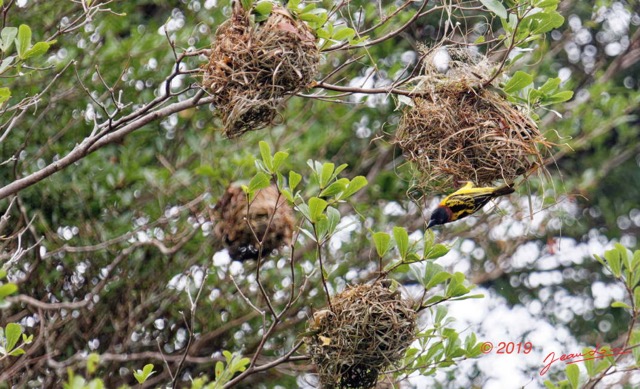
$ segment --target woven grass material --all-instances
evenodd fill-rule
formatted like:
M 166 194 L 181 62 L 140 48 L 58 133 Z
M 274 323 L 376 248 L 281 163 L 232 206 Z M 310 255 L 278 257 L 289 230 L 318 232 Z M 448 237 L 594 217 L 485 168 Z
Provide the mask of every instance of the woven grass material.
M 250 15 L 236 1 L 231 18 L 225 22 L 217 29 L 212 46 L 212 52 L 204 73 L 203 84 L 214 95 L 214 104 L 222 118 L 225 134 L 229 138 L 235 138 L 249 131 L 260 129 L 272 123 L 277 115 L 277 110 L 287 95 L 294 94 L 311 83 L 317 73 L 320 56 L 315 37 L 310 28 L 304 23 L 293 18 L 285 8 L 275 5 L 268 19 L 260 23 L 250 22 Z
M 403 151 L 406 159 L 411 162 L 419 173 L 416 177 L 421 187 L 435 191 L 448 192 L 462 182 L 471 181 L 480 186 L 492 185 L 497 181 L 513 182 L 517 177 L 544 165 L 542 153 L 550 147 L 540 133 L 535 122 L 523 108 L 508 101 L 498 89 L 490 85 L 484 86 L 496 67 L 481 55 L 473 55 L 466 49 L 447 48 L 450 58 L 447 74 L 442 74 L 437 68 L 433 57 L 439 53 L 435 49 L 424 61 L 423 75 L 416 79 L 416 90 L 427 93 L 413 99 L 413 106 L 404 110 L 397 132 L 395 142 Z
M 232 185 L 227 189 L 214 208 L 214 216 L 216 223 L 213 231 L 215 237 L 227 248 L 232 259 L 237 260 L 258 259 L 259 249 L 258 241 L 262 240 L 262 256 L 266 257 L 274 250 L 291 243 L 295 219 L 292 209 L 283 197 L 279 196 L 278 188 L 274 185 L 259 191 L 249 207 L 247 207 L 247 197 L 241 187 Z
M 323 388 L 370 388 L 375 387 L 378 377 L 386 368 L 402 359 L 407 348 L 414 339 L 416 330 L 416 314 L 408 301 L 402 299 L 399 291 L 391 291 L 384 280 L 373 284 L 366 284 L 350 287 L 332 298 L 331 303 L 332 309 L 324 309 L 316 312 L 308 325 L 308 331 L 314 335 L 306 336 L 305 341 L 312 361 L 317 368 L 320 383 Z

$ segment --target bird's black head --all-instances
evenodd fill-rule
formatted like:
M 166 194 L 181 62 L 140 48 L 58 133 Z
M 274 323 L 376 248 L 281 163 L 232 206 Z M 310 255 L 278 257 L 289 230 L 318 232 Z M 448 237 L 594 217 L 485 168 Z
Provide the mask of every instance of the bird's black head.
M 445 207 L 440 206 L 435 209 L 431 215 L 430 220 L 428 224 L 427 229 L 431 228 L 432 226 L 445 224 L 450 221 L 450 211 Z

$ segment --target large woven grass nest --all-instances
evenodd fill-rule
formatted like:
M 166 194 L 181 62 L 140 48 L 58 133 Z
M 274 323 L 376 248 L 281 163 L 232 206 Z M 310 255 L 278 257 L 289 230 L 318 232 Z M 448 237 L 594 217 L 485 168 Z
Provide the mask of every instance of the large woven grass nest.
M 212 45 L 212 51 L 209 62 L 205 67 L 203 84 L 214 97 L 214 104 L 222 119 L 226 136 L 230 138 L 238 137 L 248 131 L 260 129 L 272 123 L 276 117 L 277 110 L 287 96 L 294 94 L 311 83 L 317 72 L 320 55 L 313 32 L 304 22 L 295 19 L 285 8 L 275 5 L 267 19 L 261 22 L 254 22 L 251 11 L 245 11 L 236 1 L 231 17 L 217 29 Z
M 294 217 L 292 209 L 283 197 L 279 195 L 277 187 L 273 185 L 259 191 L 251 203 L 247 202 L 247 196 L 240 186 L 231 185 L 227 189 L 214 208 L 215 227 L 213 231 L 218 243 L 228 248 L 230 256 L 235 260 L 257 259 L 259 256 L 266 257 L 275 250 L 286 245 L 290 245 L 294 226 Z
M 544 165 L 542 154 L 548 147 L 535 122 L 524 108 L 507 100 L 501 91 L 487 81 L 496 67 L 480 54 L 473 54 L 466 48 L 449 48 L 432 51 L 424 60 L 423 74 L 415 80 L 415 90 L 420 94 L 412 100 L 413 104 L 405 109 L 398 127 L 395 141 L 418 172 L 419 185 L 431 190 L 448 191 L 461 182 L 471 181 L 480 186 L 490 185 L 498 181 L 512 182 L 519 176 Z M 449 57 L 447 73 L 442 74 L 441 61 L 435 60 L 435 55 L 442 54 L 441 50 L 446 50 Z
M 309 335 L 305 339 L 312 361 L 316 367 L 320 383 L 323 388 L 374 388 L 379 376 L 385 369 L 401 360 L 407 348 L 415 338 L 416 326 L 416 314 L 409 301 L 402 299 L 400 292 L 390 290 L 388 281 L 379 281 L 372 284 L 364 284 L 348 288 L 331 299 L 331 307 L 316 312 L 308 325 Z

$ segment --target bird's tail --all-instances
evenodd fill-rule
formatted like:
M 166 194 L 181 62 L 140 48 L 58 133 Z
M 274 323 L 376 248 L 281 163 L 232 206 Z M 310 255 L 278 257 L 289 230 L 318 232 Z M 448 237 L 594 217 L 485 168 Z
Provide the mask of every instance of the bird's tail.
M 515 192 L 515 188 L 514 190 L 512 183 L 511 185 L 506 185 L 495 189 L 495 191 L 491 194 L 495 197 L 497 197 L 507 195 L 512 193 Z

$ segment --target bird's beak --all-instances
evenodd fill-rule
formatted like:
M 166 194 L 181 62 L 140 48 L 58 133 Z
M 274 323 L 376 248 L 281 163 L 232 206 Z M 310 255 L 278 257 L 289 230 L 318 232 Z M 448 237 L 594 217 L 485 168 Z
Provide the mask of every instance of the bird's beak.
M 435 220 L 431 219 L 433 220 L 430 220 L 426 228 L 426 229 L 430 229 L 433 226 L 437 224 Z

